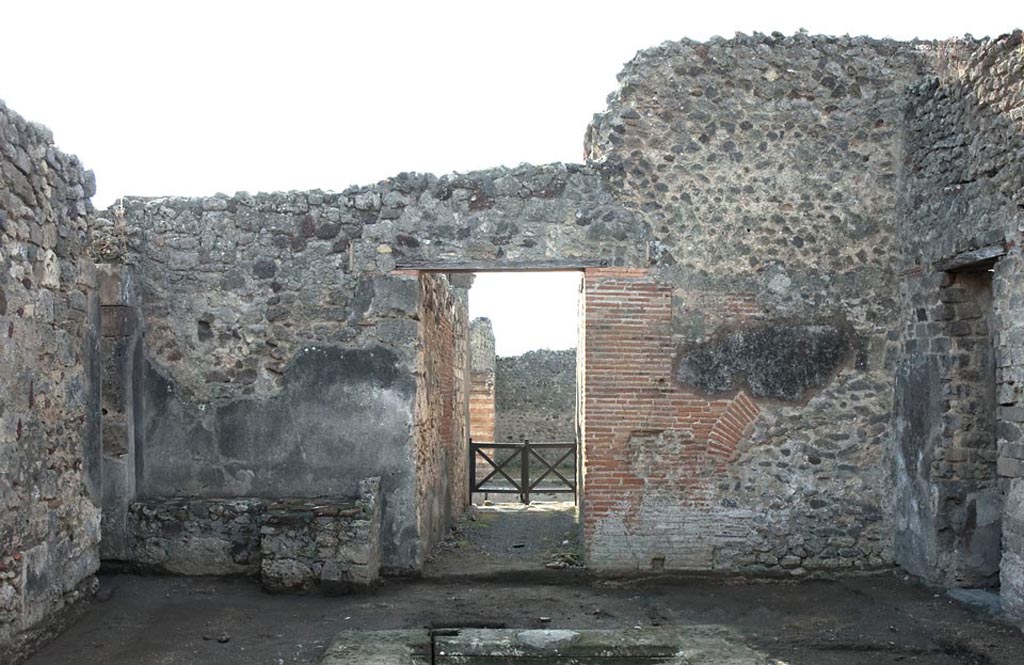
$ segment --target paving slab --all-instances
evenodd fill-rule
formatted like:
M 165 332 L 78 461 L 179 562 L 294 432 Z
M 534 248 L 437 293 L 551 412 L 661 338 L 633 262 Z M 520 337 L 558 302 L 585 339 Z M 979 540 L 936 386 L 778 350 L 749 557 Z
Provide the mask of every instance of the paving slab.
M 320 665 L 665 665 L 767 665 L 772 661 L 745 645 L 740 637 L 722 626 L 697 626 L 610 630 L 532 629 L 459 629 L 434 632 L 423 630 L 393 631 L 345 631 L 339 634 L 320 661 Z

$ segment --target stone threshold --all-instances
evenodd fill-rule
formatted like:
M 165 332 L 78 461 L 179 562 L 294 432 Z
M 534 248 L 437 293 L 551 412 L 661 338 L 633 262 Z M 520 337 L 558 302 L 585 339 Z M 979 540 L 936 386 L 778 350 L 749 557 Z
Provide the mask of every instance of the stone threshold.
M 318 665 L 508 665 L 648 665 L 771 665 L 774 661 L 746 646 L 736 634 L 720 625 L 609 630 L 468 629 L 368 631 L 346 631 L 339 634 Z

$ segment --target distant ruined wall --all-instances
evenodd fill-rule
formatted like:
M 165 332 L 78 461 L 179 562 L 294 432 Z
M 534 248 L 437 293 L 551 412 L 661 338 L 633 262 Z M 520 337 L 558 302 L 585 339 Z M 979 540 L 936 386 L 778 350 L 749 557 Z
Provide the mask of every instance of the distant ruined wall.
M 99 312 L 95 266 L 86 253 L 92 209 L 93 177 L 75 158 L 57 151 L 49 130 L 26 121 L 0 102 L 0 366 L 0 645 L 0 663 L 13 662 L 72 616 L 76 602 L 93 594 L 99 557 L 101 491 L 99 437 Z
M 497 358 L 495 378 L 495 440 L 503 442 L 529 440 L 535 442 L 574 441 L 576 437 L 575 424 L 576 377 L 576 353 L 574 349 L 562 350 L 533 350 L 518 356 Z
M 1024 96 L 1024 48 L 1020 31 L 993 40 L 958 40 L 943 44 L 936 56 L 936 73 L 910 90 L 905 119 L 905 158 L 901 174 L 901 350 L 897 373 L 896 439 L 895 446 L 898 561 L 910 570 L 933 581 L 955 585 L 991 584 L 1000 573 L 1004 609 L 1024 618 L 1024 546 L 1020 497 L 1024 480 L 1024 319 L 1021 294 L 1024 289 L 1024 264 L 1020 252 L 1024 213 Z
M 598 568 L 639 567 L 740 570 L 782 573 L 884 566 L 893 560 L 886 460 L 893 382 L 897 205 L 904 90 L 932 67 L 928 45 L 861 38 L 811 36 L 803 33 L 668 43 L 639 53 L 619 76 L 620 88 L 588 130 L 586 153 L 613 192 L 649 228 L 647 273 L 587 271 L 584 524 L 589 563 Z

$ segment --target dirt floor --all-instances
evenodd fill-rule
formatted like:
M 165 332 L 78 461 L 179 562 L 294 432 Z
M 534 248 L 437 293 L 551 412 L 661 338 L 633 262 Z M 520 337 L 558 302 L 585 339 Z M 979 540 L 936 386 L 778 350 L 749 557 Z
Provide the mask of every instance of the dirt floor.
M 598 579 L 571 565 L 575 547 L 571 505 L 525 508 L 503 505 L 479 508 L 438 552 L 422 579 L 389 579 L 374 593 L 343 597 L 275 596 L 264 593 L 253 580 L 102 575 L 98 599 L 79 622 L 28 661 L 29 665 L 139 665 L 213 663 L 220 665 L 315 663 L 339 630 L 429 627 L 631 628 L 636 626 L 718 624 L 730 627 L 750 646 L 788 665 L 877 665 L 916 663 L 935 665 L 1024 664 L 1024 633 L 894 572 L 826 581 L 778 582 L 672 577 L 633 579 Z
M 578 565 L 582 559 L 576 516 L 576 507 L 572 501 L 539 501 L 526 506 L 514 499 L 508 501 L 505 496 L 489 505 L 473 506 L 454 528 L 449 538 L 437 548 L 426 564 L 424 575 L 429 577 L 475 576 L 508 572 L 567 568 Z

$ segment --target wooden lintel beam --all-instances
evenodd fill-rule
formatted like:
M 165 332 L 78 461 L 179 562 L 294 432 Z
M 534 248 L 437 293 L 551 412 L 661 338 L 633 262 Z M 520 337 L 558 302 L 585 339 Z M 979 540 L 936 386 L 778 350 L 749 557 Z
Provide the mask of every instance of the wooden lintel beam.
M 949 258 L 940 260 L 933 263 L 936 270 L 945 272 L 949 271 L 968 270 L 972 268 L 984 268 L 1008 252 L 1005 244 L 999 243 L 959 253 Z
M 466 272 L 533 271 L 562 271 L 581 270 L 587 268 L 597 268 L 610 266 L 612 262 L 607 259 L 560 259 L 537 261 L 524 261 L 495 259 L 484 261 L 445 261 L 441 260 L 427 261 L 396 261 L 396 269 L 403 270 L 418 270 L 426 272 L 441 272 L 445 273 Z

